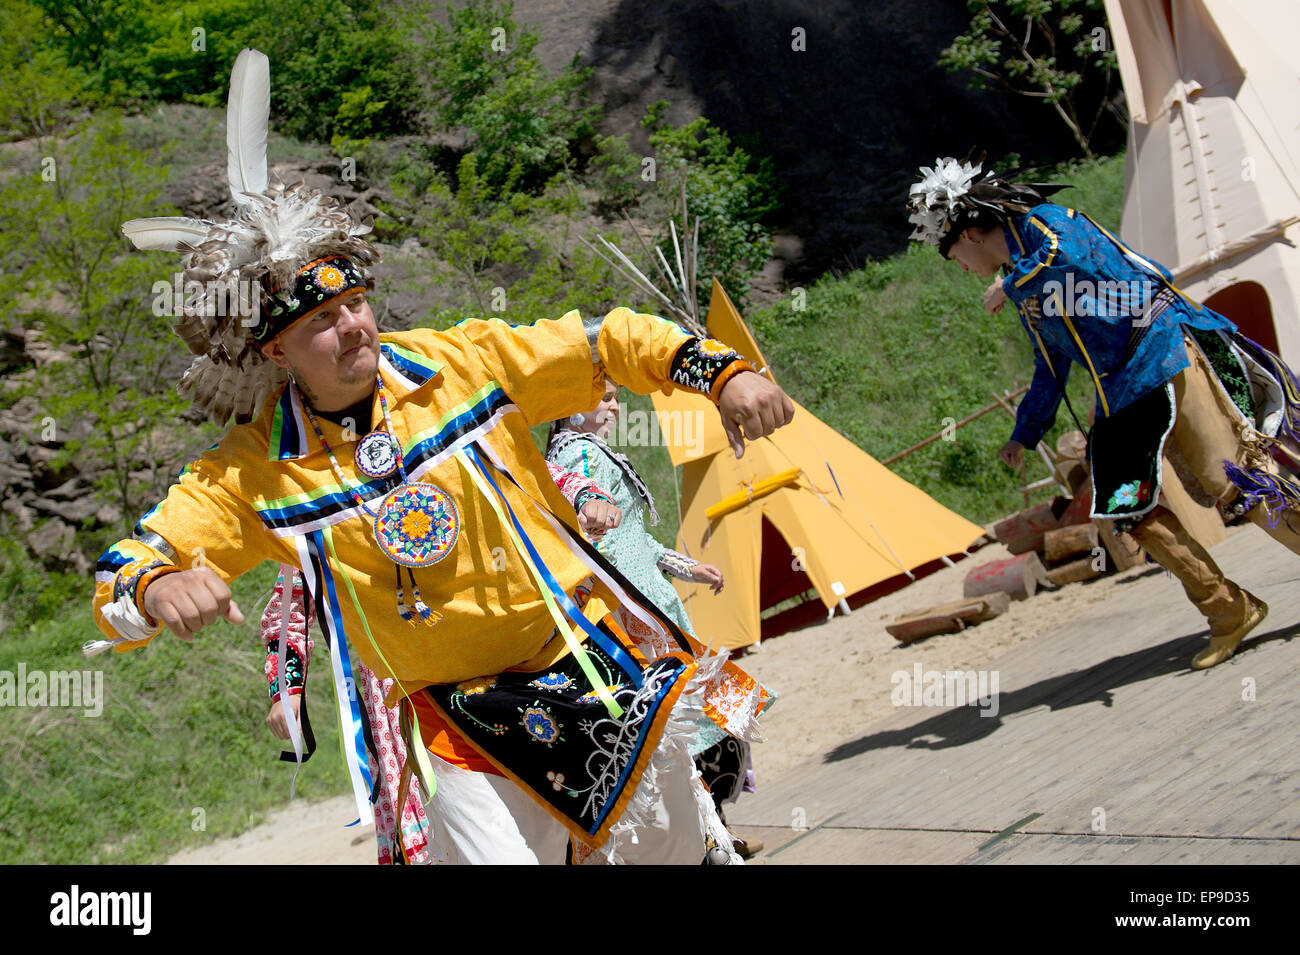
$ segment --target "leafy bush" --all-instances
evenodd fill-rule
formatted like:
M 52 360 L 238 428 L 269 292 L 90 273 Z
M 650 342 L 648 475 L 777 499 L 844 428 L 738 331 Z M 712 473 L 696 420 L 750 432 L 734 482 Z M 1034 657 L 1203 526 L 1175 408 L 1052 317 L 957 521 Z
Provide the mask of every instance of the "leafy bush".
M 521 27 L 512 20 L 513 0 L 468 0 L 463 7 L 447 7 L 448 25 L 432 24 L 433 33 L 425 54 L 436 125 L 443 130 L 462 130 L 467 136 L 467 149 L 477 154 L 478 173 L 489 189 L 502 192 L 518 188 L 537 191 L 567 164 L 573 144 L 591 135 L 598 109 L 583 104 L 581 91 L 591 71 L 578 68 L 577 58 L 557 76 L 548 76 L 534 52 L 540 36 L 533 30 Z
M 17 0 L 0 19 L 0 48 L 7 52 L 0 62 L 0 87 L 5 94 L 0 100 L 0 134 L 7 138 L 20 138 L 50 134 L 64 122 L 77 100 L 89 100 L 86 77 L 82 71 L 70 65 L 64 52 L 46 41 L 45 34 L 48 27 L 42 10 L 24 0 Z
M 642 213 L 658 223 L 672 216 L 683 180 L 689 214 L 700 219 L 697 278 L 697 297 L 707 303 L 712 276 L 716 276 L 739 306 L 746 300 L 752 277 L 765 266 L 773 247 L 771 236 L 761 220 L 778 206 L 775 180 L 770 161 L 732 143 L 730 137 L 701 117 L 680 128 L 666 123 L 667 100 L 652 104 L 641 124 L 650 131 L 649 142 L 655 153 L 659 186 L 655 201 L 647 202 Z
M 85 74 L 104 100 L 125 106 L 163 101 L 179 101 L 219 107 L 225 105 L 230 70 L 239 51 L 246 46 L 259 49 L 271 58 L 273 128 L 300 138 L 328 142 L 337 135 L 359 139 L 408 131 L 416 124 L 421 96 L 411 35 L 395 19 L 401 12 L 375 0 L 340 0 L 325 10 L 307 0 L 193 0 L 179 5 L 161 0 L 86 0 L 73 5 L 57 0 L 36 0 L 54 26 L 48 46 Z

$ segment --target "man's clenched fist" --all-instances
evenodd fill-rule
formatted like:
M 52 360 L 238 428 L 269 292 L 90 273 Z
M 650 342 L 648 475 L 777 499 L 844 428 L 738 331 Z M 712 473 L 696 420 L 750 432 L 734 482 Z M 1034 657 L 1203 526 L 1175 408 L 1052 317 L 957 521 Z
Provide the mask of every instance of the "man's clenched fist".
M 780 387 L 760 374 L 743 370 L 725 383 L 718 404 L 724 429 L 737 458 L 742 458 L 745 440 L 754 440 L 769 435 L 792 420 L 794 415 L 793 403 Z
M 239 624 L 244 622 L 244 617 L 224 580 L 211 568 L 204 566 L 187 571 L 167 574 L 148 583 L 142 603 L 145 612 L 151 619 L 162 623 L 183 641 L 190 642 L 197 631 L 221 619 Z

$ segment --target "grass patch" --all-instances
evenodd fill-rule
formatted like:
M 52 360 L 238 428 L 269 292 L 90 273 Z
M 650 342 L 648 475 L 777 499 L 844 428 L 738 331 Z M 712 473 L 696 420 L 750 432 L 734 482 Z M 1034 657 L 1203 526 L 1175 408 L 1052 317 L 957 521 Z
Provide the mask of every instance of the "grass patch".
M 80 708 L 0 706 L 0 746 L 5 754 L 5 770 L 0 783 L 0 863 L 160 863 L 177 851 L 238 834 L 287 801 L 292 766 L 276 759 L 282 744 L 271 737 L 263 722 L 269 709 L 257 623 L 275 577 L 276 565 L 264 564 L 235 583 L 234 595 L 250 622 L 240 627 L 219 623 L 188 645 L 165 633 L 141 650 L 83 658 L 81 644 L 101 636 L 93 624 L 84 579 L 80 597 L 55 618 L 8 631 L 0 651 L 0 669 L 102 671 L 103 713 L 87 717 Z M 319 653 L 308 675 L 319 751 L 298 776 L 298 799 L 314 799 L 346 792 L 325 649 L 318 636 Z

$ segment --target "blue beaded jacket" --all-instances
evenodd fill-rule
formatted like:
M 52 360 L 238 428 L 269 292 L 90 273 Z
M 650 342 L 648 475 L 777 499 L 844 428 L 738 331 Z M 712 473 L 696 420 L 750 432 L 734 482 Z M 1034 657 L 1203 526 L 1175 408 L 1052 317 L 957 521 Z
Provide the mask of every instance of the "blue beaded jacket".
M 1032 449 L 1054 423 L 1071 365 L 1078 364 L 1091 376 L 1097 393 L 1096 419 L 1114 414 L 1168 381 L 1188 365 L 1181 328 L 1236 330 L 1227 318 L 1194 302 L 1168 285 L 1171 274 L 1163 265 L 1142 257 L 1082 213 L 1050 203 L 1034 207 L 1027 215 L 1012 217 L 1002 226 L 1013 263 L 1006 268 L 1003 288 L 1035 346 L 1035 369 L 1030 388 L 1019 407 L 1012 439 Z

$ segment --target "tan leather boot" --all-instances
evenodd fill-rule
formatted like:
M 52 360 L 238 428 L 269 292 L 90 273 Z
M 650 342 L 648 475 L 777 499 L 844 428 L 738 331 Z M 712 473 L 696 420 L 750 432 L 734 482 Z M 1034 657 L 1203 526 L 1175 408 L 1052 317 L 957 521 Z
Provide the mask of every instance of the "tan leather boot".
M 1184 527 L 1174 514 L 1163 506 L 1157 506 L 1132 532 L 1132 536 L 1140 543 L 1150 556 L 1180 581 L 1188 598 L 1206 618 L 1213 636 L 1229 633 L 1249 616 L 1245 591 L 1225 576 L 1208 552 Z
M 1247 591 L 1248 609 L 1241 623 L 1228 633 L 1221 635 L 1211 635 L 1210 646 L 1195 655 L 1191 665 L 1192 669 L 1205 669 L 1223 662 L 1230 658 L 1243 638 L 1266 618 L 1269 609 L 1266 603 Z

